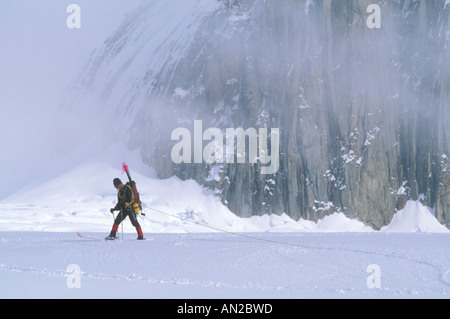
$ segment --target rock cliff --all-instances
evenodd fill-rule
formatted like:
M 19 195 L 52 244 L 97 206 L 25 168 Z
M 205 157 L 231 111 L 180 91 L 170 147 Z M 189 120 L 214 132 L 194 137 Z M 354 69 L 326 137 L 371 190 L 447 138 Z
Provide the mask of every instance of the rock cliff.
M 238 216 L 287 213 L 291 218 L 317 220 L 334 212 L 342 212 L 377 229 L 389 223 L 396 211 L 403 208 L 408 199 L 420 200 L 433 209 L 438 220 L 450 228 L 450 2 L 443 0 L 399 0 L 395 1 L 349 0 L 192 1 L 188 9 L 165 8 L 156 1 L 142 6 L 124 22 L 94 55 L 80 82 L 81 87 L 101 107 L 106 107 L 121 120 L 120 130 L 127 129 L 126 141 L 131 148 L 141 148 L 144 161 L 154 167 L 162 179 L 176 174 L 183 179 L 193 179 L 216 190 L 224 203 Z M 171 133 L 175 127 L 185 127 L 193 132 L 194 120 L 202 120 L 203 127 L 228 128 L 280 128 L 279 170 L 275 174 L 263 175 L 259 163 L 175 164 L 170 157 L 172 146 Z M 367 7 L 375 1 L 380 6 L 381 28 L 369 28 Z

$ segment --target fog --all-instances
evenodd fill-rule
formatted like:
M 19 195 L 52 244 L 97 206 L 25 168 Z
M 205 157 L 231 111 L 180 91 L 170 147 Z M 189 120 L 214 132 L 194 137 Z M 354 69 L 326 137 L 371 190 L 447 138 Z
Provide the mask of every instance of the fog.
M 92 142 L 101 138 L 94 121 L 95 115 L 82 114 L 63 106 L 70 102 L 70 89 L 89 59 L 91 53 L 98 48 L 123 19 L 126 13 L 142 1 L 113 1 L 97 0 L 93 1 L 83 0 L 75 1 L 81 8 L 81 29 L 68 29 L 66 21 L 70 14 L 65 10 L 72 1 L 40 0 L 36 1 L 14 0 L 2 0 L 0 4 L 0 129 L 1 136 L 0 143 L 1 154 L 0 161 L 2 181 L 0 187 L 0 200 L 30 183 L 36 183 L 54 176 L 75 163 L 94 154 L 95 150 Z M 87 141 L 91 145 L 83 151 L 79 151 Z
M 84 84 L 90 92 L 106 98 L 106 105 L 122 114 L 120 124 L 126 132 L 128 145 L 141 148 L 144 161 L 152 165 L 160 177 L 178 176 L 217 188 L 223 201 L 232 211 L 241 216 L 287 212 L 293 218 L 319 219 L 336 211 L 342 211 L 375 227 L 385 226 L 397 209 L 401 209 L 408 199 L 424 198 L 427 206 L 436 207 L 436 214 L 442 222 L 449 208 L 447 202 L 448 174 L 444 169 L 450 143 L 448 90 L 449 84 L 449 5 L 445 0 L 429 1 L 392 0 L 379 2 L 381 22 L 369 28 L 367 8 L 374 2 L 369 0 L 324 0 L 230 1 L 186 0 L 168 2 L 156 1 L 144 6 L 118 28 L 95 56 L 85 74 Z M 220 169 L 223 178 L 208 184 L 211 167 L 205 164 L 174 164 L 170 159 L 172 130 L 179 126 L 192 130 L 193 120 L 202 120 L 205 127 L 226 128 L 280 128 L 280 170 L 271 177 L 257 178 L 257 165 L 223 165 Z M 403 195 L 396 195 L 406 181 L 409 191 Z
M 386 224 L 408 199 L 425 198 L 427 206 L 436 207 L 437 217 L 449 223 L 447 159 L 450 148 L 449 109 L 449 0 L 423 1 L 401 0 L 381 1 L 381 28 L 370 28 L 367 23 L 369 0 L 250 0 L 236 1 L 194 0 L 162 1 L 128 1 L 126 6 L 104 1 L 77 1 L 81 8 L 81 29 L 68 29 L 66 23 L 68 2 L 56 5 L 51 0 L 25 6 L 25 2 L 9 0 L 1 4 L 1 38 L 2 44 L 0 77 L 2 118 L 2 167 L 8 167 L 2 196 L 25 184 L 48 176 L 102 151 L 103 147 L 119 140 L 126 141 L 131 148 L 140 148 L 145 163 L 152 165 L 160 177 L 174 176 L 204 182 L 210 171 L 209 165 L 176 165 L 170 159 L 172 129 L 179 127 L 192 128 L 194 120 L 202 120 L 205 127 L 230 128 L 280 128 L 280 168 L 275 176 L 256 179 L 255 167 L 250 165 L 223 165 L 222 178 L 215 185 L 231 210 L 241 215 L 287 212 L 293 218 L 319 219 L 338 210 L 378 228 Z M 407 182 L 408 193 L 401 197 L 398 190 Z

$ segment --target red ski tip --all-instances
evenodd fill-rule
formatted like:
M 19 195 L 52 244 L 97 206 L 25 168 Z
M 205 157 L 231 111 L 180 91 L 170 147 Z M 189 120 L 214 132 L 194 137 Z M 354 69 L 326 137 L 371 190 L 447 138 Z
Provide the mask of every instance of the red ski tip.
M 121 173 L 126 172 L 124 173 L 129 173 L 129 170 L 127 165 L 126 162 L 123 162 L 122 165 L 123 172 Z

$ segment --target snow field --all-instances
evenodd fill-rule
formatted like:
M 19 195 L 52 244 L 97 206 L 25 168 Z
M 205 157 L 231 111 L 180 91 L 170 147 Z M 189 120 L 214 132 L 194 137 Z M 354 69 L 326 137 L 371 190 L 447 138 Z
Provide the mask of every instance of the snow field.
M 448 257 L 449 234 L 331 233 L 264 233 L 251 235 L 263 240 L 226 234 L 208 233 L 198 234 L 153 234 L 145 241 L 136 241 L 134 235 L 126 234 L 123 241 L 106 242 L 79 238 L 74 233 L 40 232 L 0 232 L 0 298 L 7 298 L 235 298 L 450 298 L 450 261 Z M 77 281 L 73 281 L 77 274 L 71 270 L 70 265 L 75 265 L 80 271 Z M 371 264 L 379 267 L 378 274 L 370 269 Z M 378 275 L 378 286 L 372 285 Z
M 181 181 L 175 178 L 160 180 L 155 177 L 152 171 L 133 159 L 128 162 L 132 176 L 136 181 L 144 203 L 145 219 L 139 219 L 147 241 L 136 241 L 136 232 L 128 220 L 124 220 L 122 239 L 111 242 L 101 240 L 109 233 L 114 219 L 109 210 L 116 202 L 116 194 L 111 182 L 114 177 L 126 178 L 116 166 L 103 161 L 87 162 L 59 176 L 27 188 L 0 202 L 0 298 L 297 298 L 450 298 L 450 231 L 438 223 L 429 209 L 417 202 L 409 202 L 405 209 L 397 213 L 391 223 L 380 231 L 376 231 L 358 221 L 349 219 L 343 214 L 334 214 L 316 222 L 301 220 L 297 222 L 284 215 L 239 218 L 222 205 L 212 190 L 208 190 L 191 181 Z M 78 238 L 77 232 L 100 240 Z
M 316 222 L 305 220 L 294 221 L 286 215 L 256 216 L 241 219 L 227 209 L 214 194 L 214 191 L 202 187 L 192 180 L 182 181 L 175 177 L 163 180 L 156 178 L 152 170 L 143 166 L 135 153 L 129 156 L 136 159 L 130 162 L 131 175 L 137 184 L 146 217 L 138 219 L 144 232 L 157 233 L 216 232 L 218 229 L 231 232 L 361 232 L 371 232 L 375 230 L 360 222 L 346 217 L 343 213 L 336 213 Z M 116 191 L 112 185 L 112 179 L 119 176 L 125 184 L 127 178 L 121 171 L 102 161 L 88 161 L 57 177 L 16 193 L 0 202 L 0 231 L 45 231 L 68 232 L 96 232 L 109 233 L 113 222 L 113 216 L 109 211 L 117 201 Z M 450 233 L 448 229 L 437 221 L 430 210 L 419 202 L 409 201 L 404 210 L 397 212 L 390 224 L 382 228 L 381 232 L 411 232 Z M 126 219 L 123 225 L 123 232 L 136 233 L 134 229 Z M 120 168 L 120 161 L 116 166 Z

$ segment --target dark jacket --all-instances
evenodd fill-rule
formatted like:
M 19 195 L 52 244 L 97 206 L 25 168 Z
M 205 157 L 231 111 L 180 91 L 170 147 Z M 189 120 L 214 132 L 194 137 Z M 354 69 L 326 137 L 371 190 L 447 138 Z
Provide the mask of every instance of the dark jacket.
M 130 203 L 130 205 L 133 201 L 133 193 L 131 188 L 128 184 L 121 190 L 119 190 L 117 195 L 118 197 L 118 201 L 115 207 L 114 206 L 114 210 L 125 210 L 128 206 L 132 207 L 129 205 L 125 205 L 125 203 Z

